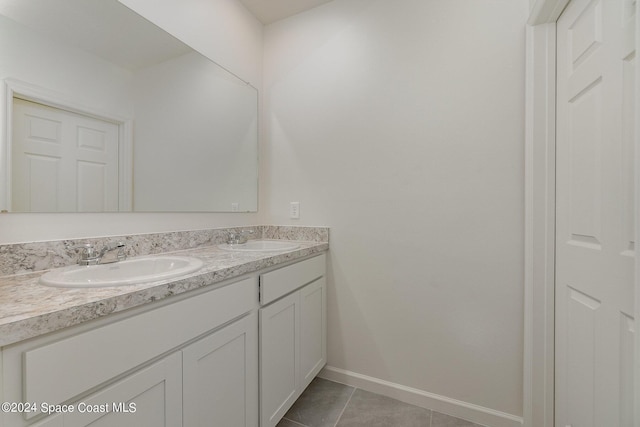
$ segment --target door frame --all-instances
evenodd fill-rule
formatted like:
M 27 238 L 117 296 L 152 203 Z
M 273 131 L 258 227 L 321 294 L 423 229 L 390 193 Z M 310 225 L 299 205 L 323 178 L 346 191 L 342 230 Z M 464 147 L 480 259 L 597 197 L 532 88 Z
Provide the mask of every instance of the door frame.
M 4 126 L 3 130 L 0 134 L 0 179 L 4 184 L 0 186 L 0 211 L 11 211 L 11 193 L 12 189 L 11 174 L 11 162 L 12 156 L 11 149 L 14 96 L 19 98 L 98 119 L 115 123 L 118 127 L 118 178 L 119 184 L 118 211 L 131 211 L 132 207 L 133 161 L 133 120 L 115 113 L 101 111 L 58 93 L 38 86 L 8 77 L 0 87 L 0 103 L 0 129 Z
M 527 427 L 554 427 L 554 397 L 555 357 L 554 331 L 555 323 L 555 225 L 556 69 L 556 22 L 570 0 L 530 0 L 529 18 L 526 29 L 525 144 L 525 290 L 524 313 L 523 425 Z M 636 66 L 635 110 L 635 213 L 640 211 L 640 66 Z M 635 265 L 635 330 L 640 332 L 640 250 L 636 250 Z M 634 365 L 635 369 L 634 388 L 636 397 L 640 395 L 640 334 L 636 333 Z M 640 427 L 640 399 L 635 398 L 634 424 Z M 636 46 L 640 46 L 640 11 L 636 10 Z M 635 241 L 640 242 L 640 216 L 635 214 Z

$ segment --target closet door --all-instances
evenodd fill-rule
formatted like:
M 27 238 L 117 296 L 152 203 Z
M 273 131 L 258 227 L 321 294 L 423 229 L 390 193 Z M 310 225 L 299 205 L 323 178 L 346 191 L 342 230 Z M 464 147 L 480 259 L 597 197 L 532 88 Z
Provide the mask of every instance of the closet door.
M 633 287 L 635 246 L 634 237 L 634 172 L 633 168 L 634 110 L 634 73 L 635 63 L 634 28 L 635 2 L 628 0 L 572 0 L 557 22 L 557 192 L 556 233 L 556 427 L 632 426 L 633 422 L 633 313 L 634 291 Z
M 91 117 L 20 99 L 14 97 L 12 157 L 12 212 L 91 212 L 118 211 L 119 195 L 118 175 L 119 171 L 118 159 L 119 125 Z

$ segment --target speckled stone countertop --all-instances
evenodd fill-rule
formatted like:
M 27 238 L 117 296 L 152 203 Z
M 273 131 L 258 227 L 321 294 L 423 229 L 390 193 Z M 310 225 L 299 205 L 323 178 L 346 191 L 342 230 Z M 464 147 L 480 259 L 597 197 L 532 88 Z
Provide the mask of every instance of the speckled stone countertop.
M 105 316 L 207 286 L 214 286 L 226 280 L 295 260 L 321 253 L 329 249 L 329 242 L 307 241 L 298 241 L 300 248 L 286 252 L 233 252 L 220 249 L 214 245 L 163 253 L 200 258 L 205 264 L 197 272 L 177 278 L 127 286 L 84 289 L 74 288 L 58 288 L 45 286 L 38 283 L 39 278 L 47 270 L 37 272 L 0 277 L 0 347 Z

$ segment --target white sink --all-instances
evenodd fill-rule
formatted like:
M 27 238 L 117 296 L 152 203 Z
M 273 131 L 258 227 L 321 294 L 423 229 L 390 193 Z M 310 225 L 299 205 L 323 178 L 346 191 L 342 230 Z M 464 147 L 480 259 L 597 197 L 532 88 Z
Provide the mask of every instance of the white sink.
M 190 257 L 172 256 L 154 256 L 142 258 L 134 258 L 116 263 L 86 266 L 77 265 L 53 270 L 41 276 L 40 283 L 48 286 L 61 287 L 105 287 L 129 285 L 174 278 L 194 272 L 200 269 L 204 263 L 199 259 Z
M 287 251 L 291 251 L 300 247 L 298 243 L 288 241 L 270 240 L 250 240 L 243 244 L 225 244 L 219 245 L 219 248 L 230 251 L 251 252 Z

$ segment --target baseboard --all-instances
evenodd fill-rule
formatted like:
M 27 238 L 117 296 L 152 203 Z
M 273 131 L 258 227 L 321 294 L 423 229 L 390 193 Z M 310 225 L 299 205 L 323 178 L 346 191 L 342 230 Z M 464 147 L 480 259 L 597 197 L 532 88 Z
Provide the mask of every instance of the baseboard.
M 523 418 L 502 412 L 413 388 L 330 366 L 325 366 L 323 370 L 319 373 L 319 377 L 355 387 L 399 400 L 406 403 L 433 410 L 470 421 L 474 423 L 490 427 L 523 427 Z

